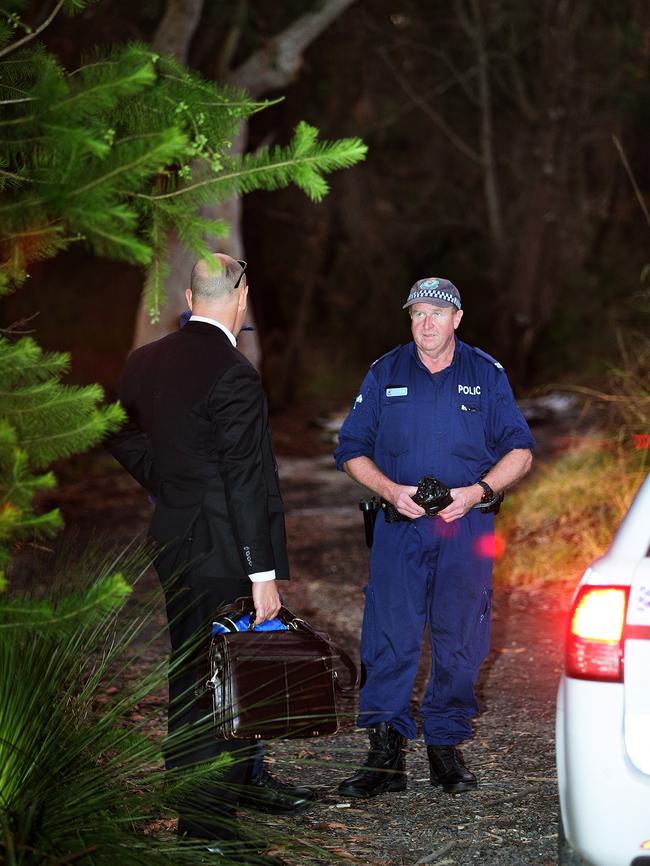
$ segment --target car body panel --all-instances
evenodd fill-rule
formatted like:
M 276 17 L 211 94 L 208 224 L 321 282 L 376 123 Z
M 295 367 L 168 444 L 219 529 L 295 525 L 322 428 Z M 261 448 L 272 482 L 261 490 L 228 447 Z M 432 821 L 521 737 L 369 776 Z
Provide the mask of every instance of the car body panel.
M 650 640 L 628 640 L 625 645 L 624 724 L 624 744 L 628 757 L 637 769 L 650 777 Z
M 630 599 L 628 608 L 627 621 L 628 625 L 642 626 L 650 628 L 650 558 L 644 557 L 638 564 L 634 575 L 630 592 Z
M 639 489 L 624 519 L 614 537 L 608 551 L 608 556 L 636 561 L 648 556 L 648 551 L 650 532 L 650 473 Z
M 630 634 L 635 636 L 625 640 L 624 661 L 624 737 L 627 754 L 634 765 L 642 772 L 650 775 L 650 559 L 646 555 L 638 564 L 633 576 L 628 607 L 626 623 Z
M 637 769 L 626 754 L 623 741 L 623 686 L 619 683 L 604 683 L 562 677 L 558 694 L 557 737 L 558 782 L 562 815 L 566 836 L 572 845 L 593 866 L 628 866 L 634 858 L 644 853 L 640 845 L 650 838 L 650 777 Z M 617 748 L 603 748 L 607 744 L 617 743 Z
M 650 854 L 643 846 L 650 838 L 650 479 L 648 474 L 606 554 L 587 568 L 579 586 L 631 586 L 624 635 L 624 682 L 606 682 L 562 676 L 559 684 L 556 725 L 558 784 L 564 833 L 572 848 L 592 866 L 629 866 L 635 858 Z

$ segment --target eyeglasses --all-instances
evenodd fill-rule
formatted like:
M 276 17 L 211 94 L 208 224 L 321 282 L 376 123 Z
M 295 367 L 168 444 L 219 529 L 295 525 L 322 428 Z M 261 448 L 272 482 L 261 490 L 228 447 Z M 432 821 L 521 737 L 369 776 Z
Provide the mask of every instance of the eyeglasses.
M 241 266 L 242 270 L 240 274 L 235 283 L 233 288 L 236 289 L 239 287 L 241 280 L 245 273 L 247 268 L 247 262 L 242 260 L 237 260 L 238 264 Z

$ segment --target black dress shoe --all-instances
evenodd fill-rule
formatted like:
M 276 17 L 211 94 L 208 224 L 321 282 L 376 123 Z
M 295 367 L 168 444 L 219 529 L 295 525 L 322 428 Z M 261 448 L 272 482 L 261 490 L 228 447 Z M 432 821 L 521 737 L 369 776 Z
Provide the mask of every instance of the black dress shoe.
M 273 777 L 267 770 L 263 769 L 259 775 L 247 784 L 239 798 L 239 806 L 270 814 L 289 814 L 299 812 L 308 808 L 315 801 L 315 794 L 313 790 L 307 787 L 286 785 Z
M 268 839 L 253 836 L 240 825 L 234 822 L 213 829 L 217 836 L 211 837 L 208 832 L 208 826 L 205 822 L 199 823 L 182 818 L 178 826 L 184 830 L 184 838 L 194 851 L 204 852 L 217 858 L 214 863 L 238 864 L 238 866 L 287 866 L 286 862 L 265 852 L 269 847 Z M 210 862 L 203 858 L 200 862 Z
M 240 846 L 234 849 L 219 840 L 206 842 L 205 849 L 208 853 L 219 858 L 219 862 L 225 861 L 229 864 L 240 864 L 240 866 L 287 866 L 286 862 L 276 857 L 254 850 L 243 850 Z
M 459 793 L 477 788 L 477 778 L 466 766 L 461 751 L 454 746 L 427 746 L 430 770 L 430 784 L 436 786 L 441 786 L 445 793 Z
M 404 754 L 407 740 L 399 732 L 387 723 L 381 723 L 369 728 L 370 749 L 363 767 L 351 777 L 343 781 L 338 787 L 339 793 L 347 797 L 360 798 L 370 798 L 385 792 L 404 791 L 407 784 Z

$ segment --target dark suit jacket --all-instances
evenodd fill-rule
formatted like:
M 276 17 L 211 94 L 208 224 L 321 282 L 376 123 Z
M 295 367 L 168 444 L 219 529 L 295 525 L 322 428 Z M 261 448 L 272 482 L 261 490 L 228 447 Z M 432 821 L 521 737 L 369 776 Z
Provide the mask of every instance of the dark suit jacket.
M 289 578 L 283 508 L 270 432 L 266 400 L 257 371 L 218 328 L 208 323 L 190 321 L 184 328 L 131 353 L 119 384 L 119 397 L 128 414 L 129 422 L 106 442 L 110 452 L 156 500 L 150 534 L 164 548 L 156 563 L 161 578 L 167 578 L 188 566 L 192 573 L 231 581 L 245 579 L 248 574 L 275 569 L 278 579 Z

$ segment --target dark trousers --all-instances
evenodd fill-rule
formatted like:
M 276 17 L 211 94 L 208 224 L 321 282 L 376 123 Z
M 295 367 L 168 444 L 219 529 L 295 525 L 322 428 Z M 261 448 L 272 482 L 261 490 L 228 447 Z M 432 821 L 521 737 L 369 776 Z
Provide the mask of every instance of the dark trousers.
M 255 747 L 252 740 L 216 740 L 213 730 L 210 693 L 197 699 L 194 693 L 196 687 L 204 684 L 209 675 L 208 656 L 211 625 L 218 607 L 232 602 L 238 597 L 251 595 L 250 580 L 225 580 L 184 574 L 169 581 L 161 579 L 165 593 L 171 646 L 169 692 L 168 736 L 165 749 L 166 767 L 176 782 L 180 778 L 182 787 L 174 797 L 179 816 L 178 834 L 211 839 L 228 838 L 234 835 L 234 812 L 242 787 L 248 783 Z M 232 761 L 228 769 L 211 772 L 204 762 L 211 762 L 226 752 Z M 183 772 L 201 770 L 200 777 L 183 784 Z
M 411 710 L 411 699 L 425 628 L 429 633 L 431 648 L 431 667 L 429 680 L 420 708 L 425 742 L 430 745 L 455 745 L 471 735 L 471 720 L 478 712 L 474 689 L 480 666 L 488 652 L 491 608 L 491 545 L 482 543 L 493 533 L 492 517 L 470 511 L 463 519 L 447 525 L 441 519 L 423 517 L 415 521 L 388 524 L 379 516 L 375 530 L 362 628 L 361 657 L 366 681 L 360 692 L 359 726 L 366 727 L 386 721 L 408 738 L 416 737 L 416 723 Z

